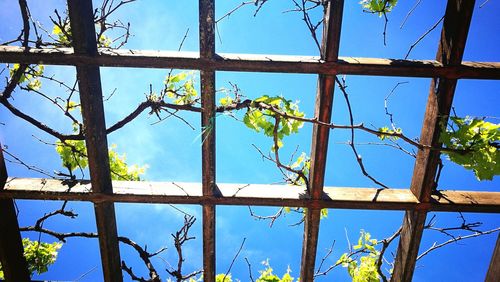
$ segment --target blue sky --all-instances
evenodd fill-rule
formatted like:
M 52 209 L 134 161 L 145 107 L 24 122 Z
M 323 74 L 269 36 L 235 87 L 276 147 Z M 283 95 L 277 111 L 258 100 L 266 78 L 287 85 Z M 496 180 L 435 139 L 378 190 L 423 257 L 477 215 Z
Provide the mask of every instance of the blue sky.
M 108 136 L 109 144 L 117 144 L 117 152 L 126 153 L 128 164 L 149 165 L 144 179 L 154 181 L 201 182 L 201 148 L 199 114 L 187 113 L 182 116 L 193 125 L 194 130 L 177 119 L 169 119 L 153 126 L 156 118 L 145 113 L 136 120 L 119 131 Z M 243 238 L 247 238 L 244 249 L 233 267 L 233 277 L 248 280 L 247 266 L 242 258 L 248 257 L 253 266 L 254 278 L 261 267 L 260 262 L 268 258 L 277 273 L 282 275 L 289 265 L 295 278 L 299 273 L 303 226 L 289 227 L 301 218 L 290 214 L 279 220 L 270 229 L 267 222 L 254 220 L 249 215 L 247 207 L 217 207 L 217 272 L 225 272 Z M 281 13 L 291 8 L 291 1 L 269 1 L 254 18 L 254 6 L 247 6 L 218 24 L 217 52 L 302 55 L 317 55 L 317 50 L 298 13 Z M 357 1 L 345 1 L 340 56 L 403 58 L 411 44 L 442 16 L 447 1 L 423 1 L 401 30 L 399 26 L 415 1 L 402 1 L 389 15 L 387 46 L 383 47 L 383 19 L 363 12 Z M 348 76 L 346 80 L 356 121 L 378 128 L 390 124 L 384 113 L 384 99 L 398 82 L 409 82 L 398 87 L 388 104 L 397 124 L 410 137 L 419 137 L 430 81 L 426 78 Z M 190 29 L 182 50 L 196 52 L 198 48 L 198 1 L 158 1 L 148 0 L 127 5 L 114 16 L 131 22 L 133 36 L 126 47 L 132 49 L 176 50 L 185 32 Z M 217 181 L 233 183 L 275 183 L 282 180 L 274 165 L 264 161 L 251 144 L 258 146 L 265 152 L 271 147 L 271 140 L 246 128 L 242 123 L 222 114 L 217 117 Z M 418 262 L 413 281 L 483 281 L 497 235 L 487 235 L 438 250 Z M 329 218 L 322 220 L 318 253 L 320 260 L 335 239 L 334 254 L 324 263 L 333 263 L 347 248 L 346 234 L 351 242 L 357 240 L 361 229 L 370 232 L 374 238 L 382 239 L 392 234 L 401 225 L 403 211 L 330 210 Z M 119 235 L 127 236 L 152 250 L 165 246 L 169 248 L 161 257 L 174 265 L 177 258 L 169 236 L 183 224 L 182 216 L 168 205 L 116 204 Z M 230 82 L 237 84 L 246 96 L 253 99 L 262 95 L 282 95 L 298 103 L 308 118 L 313 115 L 316 81 L 316 75 L 292 74 L 217 72 L 217 88 L 230 88 Z M 150 84 L 155 89 L 161 89 L 167 70 L 147 70 L 128 68 L 101 68 L 103 92 L 106 97 L 116 88 L 115 94 L 105 103 L 106 121 L 109 125 L 122 118 L 144 100 Z M 50 171 L 61 169 L 59 158 L 53 147 L 41 144 L 32 135 L 49 142 L 54 139 L 13 116 L 2 107 L 0 114 L 0 141 L 14 154 L 29 163 Z M 74 280 L 88 272 L 80 281 L 98 281 L 102 278 L 97 240 L 73 239 L 63 246 L 57 262 L 40 279 Z M 476 7 L 463 60 L 500 61 L 500 19 L 497 15 L 500 5 L 499 1 L 491 1 L 482 8 Z M 392 188 L 408 188 L 415 159 L 398 151 L 380 146 L 359 145 L 358 149 L 370 173 Z M 334 130 L 331 135 L 325 182 L 327 186 L 376 187 L 371 181 L 363 177 L 349 147 L 344 144 L 350 137 L 347 131 Z M 500 81 L 463 80 L 458 83 L 454 103 L 458 116 L 498 116 Z M 498 176 L 492 181 L 478 182 L 472 172 L 446 161 L 439 185 L 441 189 L 500 191 Z M 53 106 L 28 93 L 16 91 L 14 104 L 53 127 L 66 132 L 71 131 L 71 123 L 54 110 Z M 63 231 L 96 231 L 92 203 L 71 203 L 70 206 L 81 215 L 76 220 L 56 219 L 46 222 L 45 227 Z M 198 218 L 192 232 L 197 238 L 186 246 L 186 272 L 202 268 L 201 239 L 201 209 L 198 205 L 181 207 Z M 6 20 L 0 28 L 0 42 L 16 37 L 20 29 L 19 13 L 16 0 L 0 1 L 0 16 Z M 42 214 L 60 206 L 58 202 L 17 201 L 20 210 L 19 225 L 30 225 Z M 298 135 L 286 138 L 282 156 L 287 159 L 295 149 L 309 153 L 311 141 L 311 126 L 305 125 Z M 63 9 L 65 1 L 29 1 L 33 16 L 49 30 L 53 27 L 48 20 L 54 8 Z M 440 26 L 411 51 L 410 59 L 434 59 L 439 37 Z M 332 117 L 335 123 L 348 123 L 347 110 L 342 96 L 336 95 Z M 498 215 L 466 214 L 467 220 L 484 222 L 484 229 L 497 227 L 500 223 Z M 136 254 L 123 245 L 121 256 L 141 275 L 147 274 Z M 73 67 L 47 67 L 45 72 L 72 83 L 75 72 Z M 8 162 L 9 176 L 44 177 Z M 217 19 L 242 1 L 220 1 L 215 2 Z M 431 232 L 424 232 L 421 250 L 447 238 Z M 347 281 L 349 277 L 345 269 L 340 268 L 318 281 Z M 438 226 L 460 223 L 456 213 L 438 213 Z M 67 95 L 61 87 L 47 82 L 43 87 L 53 96 Z M 155 258 L 155 263 L 163 278 L 167 278 L 165 261 Z M 356 139 L 361 143 L 378 141 L 359 132 Z M 273 214 L 277 208 L 255 208 L 261 214 Z M 22 234 L 36 240 L 38 234 Z M 43 235 L 42 240 L 53 241 L 50 237 Z M 318 18 L 321 14 L 314 12 L 312 16 Z M 6 83 L 2 77 L 0 88 Z M 198 72 L 193 73 L 199 82 Z

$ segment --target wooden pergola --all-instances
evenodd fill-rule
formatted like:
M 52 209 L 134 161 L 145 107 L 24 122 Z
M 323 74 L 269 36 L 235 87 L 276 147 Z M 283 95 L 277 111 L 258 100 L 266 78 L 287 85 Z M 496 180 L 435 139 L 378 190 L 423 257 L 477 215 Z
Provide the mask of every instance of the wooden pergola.
M 68 5 L 74 48 L 41 49 L 12 46 L 0 46 L 0 62 L 76 66 L 89 163 L 90 179 L 72 183 L 70 191 L 68 184 L 58 180 L 30 178 L 8 178 L 2 155 L 0 162 L 0 257 L 6 281 L 29 281 L 30 277 L 25 259 L 13 199 L 26 199 L 85 201 L 94 203 L 103 272 L 105 281 L 123 281 L 114 206 L 114 202 L 189 204 L 202 205 L 203 243 L 203 268 L 205 281 L 215 281 L 216 243 L 215 206 L 220 205 L 283 206 L 306 207 L 308 211 L 305 219 L 300 278 L 304 281 L 313 281 L 320 224 L 320 209 L 327 208 L 382 210 L 405 210 L 403 226 L 391 281 L 411 281 L 428 211 L 456 211 L 500 213 L 500 192 L 434 191 L 434 185 L 440 152 L 428 148 L 439 146 L 440 124 L 441 117 L 449 115 L 458 79 L 500 79 L 500 62 L 461 62 L 475 2 L 474 0 L 448 0 L 436 60 L 398 60 L 371 58 L 343 58 L 338 56 L 344 0 L 331 0 L 326 11 L 320 57 L 273 56 L 232 54 L 216 54 L 215 49 L 215 0 L 199 0 L 199 53 L 131 50 L 113 50 L 97 48 L 91 0 L 68 0 Z M 330 124 L 336 74 L 343 74 L 418 77 L 432 78 L 420 140 L 426 146 L 418 151 L 410 189 L 391 189 L 323 187 L 330 129 L 317 124 L 313 126 L 309 193 L 301 187 L 271 185 L 251 185 L 241 191 L 241 185 L 216 183 L 215 130 L 202 132 L 202 183 L 182 184 L 183 190 L 171 183 L 111 181 L 108 156 L 107 131 L 105 124 L 99 66 L 118 67 L 196 69 L 201 71 L 201 126 L 209 126 L 215 118 L 215 79 L 217 71 L 273 72 L 319 74 L 314 118 Z M 496 245 L 485 281 L 500 281 L 500 238 Z

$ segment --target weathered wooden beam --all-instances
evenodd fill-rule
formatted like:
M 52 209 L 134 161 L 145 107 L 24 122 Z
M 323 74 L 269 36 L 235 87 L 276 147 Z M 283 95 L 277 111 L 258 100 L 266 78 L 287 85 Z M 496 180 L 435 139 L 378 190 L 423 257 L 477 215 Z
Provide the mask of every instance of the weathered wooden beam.
M 322 190 L 324 183 L 324 178 L 330 129 L 325 126 L 320 126 L 314 123 L 313 127 L 311 151 L 311 166 L 309 180 L 311 198 L 316 199 L 321 198 Z M 326 62 L 337 61 L 338 55 L 343 7 L 343 0 L 335 0 L 329 2 L 325 16 L 325 27 L 323 32 L 322 57 Z M 315 103 L 315 118 L 324 123 L 329 124 L 331 121 L 335 83 L 335 75 L 319 75 L 317 91 Z
M 107 137 L 106 132 L 99 66 L 90 64 L 77 67 L 77 75 L 85 134 L 88 160 L 93 192 L 107 194 L 113 194 L 109 163 Z M 102 266 L 105 281 L 122 281 L 121 263 L 117 235 L 115 211 L 113 202 L 94 203 L 97 230 L 99 237 L 99 242 Z M 72 33 L 73 46 L 76 54 L 84 54 L 91 57 L 97 55 L 97 46 L 92 4 L 92 1 L 68 0 L 68 8 Z
M 216 143 L 215 94 L 215 70 L 206 67 L 200 70 L 201 90 L 201 105 L 203 109 L 201 115 L 202 141 L 202 184 L 203 196 L 212 196 L 216 195 Z M 202 208 L 203 240 L 203 271 L 204 280 L 210 282 L 214 282 L 216 273 L 216 221 L 216 207 L 212 204 L 205 203 Z M 199 0 L 199 30 L 200 60 L 206 63 L 202 63 L 208 66 L 214 61 L 215 55 L 215 0 Z
M 460 65 L 462 59 L 475 1 L 471 0 L 449 0 L 447 6 L 440 39 L 436 60 L 447 66 Z M 450 112 L 457 80 L 453 79 L 442 79 L 434 78 L 431 85 L 425 113 L 420 142 L 431 147 L 441 147 L 439 139 L 443 123 L 447 124 L 448 117 Z M 411 281 L 413 275 L 426 218 L 426 211 L 406 212 L 394 267 L 391 281 Z M 423 149 L 418 151 L 413 174 L 410 189 L 421 203 L 429 203 L 436 186 L 435 180 L 440 159 L 440 152 L 435 150 Z
M 313 125 L 311 156 L 311 167 L 309 177 L 309 194 L 313 200 L 318 200 L 322 198 L 329 136 L 330 131 L 328 127 L 323 126 Z M 321 211 L 321 207 L 312 207 L 307 209 L 304 221 L 304 229 L 302 253 L 301 266 L 301 279 L 305 281 L 314 281 L 314 275 L 320 224 Z M 326 62 L 333 62 L 338 60 L 339 49 L 344 0 L 333 0 L 328 3 L 325 12 L 321 48 L 321 59 Z M 329 124 L 331 120 L 335 82 L 335 76 L 319 74 L 315 105 L 315 118 L 322 122 Z
M 500 234 L 499 234 L 490 263 L 488 271 L 486 277 L 485 282 L 495 282 L 500 281 Z
M 462 64 L 446 66 L 436 60 L 414 60 L 348 57 L 339 57 L 338 61 L 326 62 L 317 57 L 311 56 L 270 55 L 250 54 L 216 54 L 212 62 L 200 58 L 199 53 L 195 52 L 152 51 L 142 50 L 110 50 L 106 48 L 99 49 L 97 56 L 91 56 L 84 54 L 75 54 L 71 48 L 44 49 L 30 48 L 27 52 L 23 47 L 11 46 L 0 46 L 0 63 L 20 63 L 58 65 L 84 65 L 89 64 L 110 67 L 157 68 L 168 68 L 232 71 L 324 74 L 329 75 L 342 74 L 384 76 L 421 77 L 438 77 L 454 79 L 500 79 L 500 62 L 463 62 Z
M 0 261 L 4 275 L 4 279 L 7 281 L 30 281 L 30 274 L 28 270 L 28 266 L 24 254 L 24 250 L 18 224 L 16 210 L 14 200 L 10 198 L 3 199 L 0 199 Z M 2 193 L 8 178 L 2 147 L 0 143 L 0 194 Z
M 500 213 L 500 192 L 448 191 L 441 191 L 433 193 L 430 203 L 420 203 L 409 189 L 387 189 L 344 187 L 324 187 L 324 192 L 321 200 L 315 201 L 308 197 L 303 187 L 283 185 L 241 184 L 229 184 L 219 183 L 218 186 L 221 196 L 203 196 L 201 183 L 165 182 L 149 182 L 113 181 L 114 194 L 91 193 L 93 184 L 86 180 L 71 182 L 50 179 L 32 178 L 9 178 L 5 187 L 4 191 L 0 192 L 0 199 L 12 199 L 59 200 L 99 202 L 112 201 L 117 202 L 140 203 L 237 205 L 308 207 L 314 205 L 323 208 L 380 210 L 422 210 L 448 212 L 452 211 L 473 212 Z

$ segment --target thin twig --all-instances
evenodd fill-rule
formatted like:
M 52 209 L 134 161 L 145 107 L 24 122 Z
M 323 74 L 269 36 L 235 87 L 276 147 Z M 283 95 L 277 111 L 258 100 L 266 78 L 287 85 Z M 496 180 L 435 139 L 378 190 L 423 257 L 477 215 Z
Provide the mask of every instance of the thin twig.
M 486 4 L 490 1 L 489 0 L 485 0 L 482 4 L 480 4 L 479 8 L 481 8 Z
M 315 276 L 319 274 L 321 271 L 323 265 L 325 261 L 333 252 L 334 246 L 336 241 L 334 239 L 330 248 L 329 248 L 327 252 L 323 257 L 321 261 L 315 274 Z
M 272 227 L 277 218 L 279 218 L 282 214 L 284 210 L 284 208 L 283 207 L 279 208 L 277 212 L 274 215 L 264 216 L 259 215 L 255 214 L 250 206 L 248 206 L 249 211 L 251 216 L 258 220 L 270 220 L 269 228 L 270 227 Z
M 255 281 L 252 274 L 252 270 L 250 262 L 249 262 L 247 257 L 245 257 L 245 260 L 247 264 L 248 268 L 250 281 L 255 282 Z
M 447 245 L 451 243 L 454 243 L 459 241 L 476 237 L 484 235 L 493 233 L 499 231 L 500 231 L 500 227 L 497 227 L 497 228 L 485 231 L 480 232 L 476 232 L 472 234 L 464 236 L 458 236 L 442 243 L 438 244 L 434 243 L 431 247 L 422 253 L 417 257 L 417 261 L 423 257 L 432 251 Z
M 411 8 L 405 17 L 400 26 L 400 29 L 402 29 L 405 24 L 410 16 L 418 6 L 421 2 L 421 0 L 417 0 L 413 7 Z
M 396 89 L 401 85 L 409 83 L 408 81 L 404 81 L 402 82 L 398 82 L 392 89 L 389 93 L 384 99 L 384 104 L 385 114 L 388 116 L 393 130 L 395 131 L 396 129 L 393 118 L 393 115 L 390 111 L 389 113 L 388 106 L 389 98 L 393 95 Z
M 221 17 L 215 21 L 215 24 L 219 24 L 218 23 L 225 18 L 228 18 L 230 16 L 235 12 L 244 6 L 255 3 L 255 1 L 247 1 L 240 3 L 240 4 L 229 11 Z
M 41 174 L 53 179 L 55 179 L 55 176 L 44 170 L 33 165 L 28 164 L 17 157 L 3 148 L 0 148 L 5 154 L 14 159 L 15 160 L 11 160 L 7 158 L 5 158 L 6 161 L 11 163 L 18 164 L 23 166 L 27 169 Z
M 363 174 L 364 175 L 371 180 L 376 184 L 384 188 L 388 188 L 389 187 L 376 179 L 367 172 L 364 166 L 361 155 L 357 151 L 355 144 L 355 130 L 351 127 L 351 139 L 349 144 L 354 154 L 360 168 Z M 342 83 L 336 75 L 335 79 L 338 86 L 341 91 L 346 102 L 347 107 L 349 115 L 350 125 L 353 127 L 354 125 L 354 119 L 352 109 L 346 88 L 345 83 Z
M 409 56 L 414 47 L 422 40 L 439 25 L 444 18 L 444 16 L 442 16 L 434 25 L 423 34 L 410 46 L 404 59 L 406 60 Z
M 246 240 L 246 238 L 244 238 L 236 254 L 233 258 L 228 269 L 225 274 L 222 280 L 222 282 L 224 282 L 226 278 L 229 274 L 235 261 L 239 255 L 243 247 Z

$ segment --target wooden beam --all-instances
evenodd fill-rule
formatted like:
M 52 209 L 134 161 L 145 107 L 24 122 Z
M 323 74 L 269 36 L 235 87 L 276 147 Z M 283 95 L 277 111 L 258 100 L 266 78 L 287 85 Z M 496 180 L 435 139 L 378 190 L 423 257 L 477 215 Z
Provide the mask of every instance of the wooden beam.
M 24 254 L 24 249 L 17 219 L 15 204 L 13 199 L 5 198 L 7 199 L 0 199 L 0 261 L 4 275 L 4 279 L 7 281 L 30 281 L 30 274 L 28 270 L 28 266 Z M 3 152 L 2 146 L 0 143 L 0 194 L 2 193 L 8 177 Z
M 200 70 L 201 90 L 201 105 L 203 109 L 201 114 L 202 142 L 202 186 L 203 196 L 213 197 L 216 193 L 216 146 L 215 141 L 216 133 L 215 76 L 215 70 L 207 67 Z M 205 203 L 202 208 L 203 240 L 203 276 L 205 281 L 214 282 L 216 273 L 216 207 L 212 204 Z M 215 55 L 215 0 L 199 0 L 199 31 L 200 59 L 204 65 L 209 65 L 214 61 Z
M 309 178 L 309 194 L 313 200 L 318 200 L 322 198 L 330 128 L 313 124 L 311 155 L 311 166 Z M 300 278 L 305 281 L 313 281 L 314 278 L 321 213 L 321 207 L 312 207 L 307 209 L 305 216 L 302 254 Z M 328 3 L 325 12 L 321 48 L 321 59 L 327 62 L 336 62 L 338 58 L 344 0 L 333 0 Z M 335 82 L 335 76 L 319 74 L 318 83 L 315 105 L 315 118 L 322 122 L 329 124 L 331 120 Z
M 308 208 L 304 217 L 304 228 L 302 249 L 301 266 L 301 273 L 300 275 L 301 281 L 314 281 L 315 265 L 317 252 L 317 248 L 319 235 L 320 220 L 321 214 L 321 209 L 315 207 L 313 208 Z
M 500 281 L 500 234 L 499 234 L 490 263 L 488 271 L 486 277 L 485 282 L 496 282 Z
M 77 67 L 77 75 L 85 134 L 89 168 L 93 192 L 107 194 L 113 194 L 109 163 L 107 138 L 105 124 L 99 66 L 91 64 Z M 122 281 L 121 261 L 117 237 L 116 217 L 113 202 L 101 202 L 94 205 L 97 229 L 99 236 L 99 242 L 102 266 L 105 281 Z M 84 54 L 91 57 L 97 55 L 97 46 L 92 4 L 92 1 L 68 0 L 68 6 L 74 50 L 76 54 Z
M 324 194 L 320 200 L 311 200 L 307 195 L 303 187 L 283 185 L 241 184 L 229 184 L 219 183 L 218 188 L 222 196 L 203 196 L 201 183 L 128 181 L 113 181 L 114 194 L 91 193 L 92 185 L 88 180 L 84 180 L 72 182 L 50 179 L 32 178 L 9 178 L 5 187 L 4 191 L 0 192 L 0 199 L 23 199 L 85 201 L 100 203 L 108 201 L 134 203 L 193 204 L 235 205 L 276 206 L 307 207 L 314 205 L 323 208 L 381 210 L 422 210 L 446 212 L 454 211 L 471 212 L 500 213 L 500 192 L 446 191 L 435 192 L 430 203 L 420 203 L 409 189 L 386 189 L 347 187 L 324 187 Z
M 311 151 L 311 165 L 309 181 L 311 190 L 310 192 L 313 199 L 320 199 L 324 183 L 324 178 L 330 129 L 329 127 L 314 124 L 313 127 Z M 323 32 L 322 56 L 326 62 L 337 61 L 338 55 L 343 8 L 344 0 L 335 0 L 329 2 L 325 16 L 326 27 Z M 335 75 L 319 75 L 317 91 L 315 103 L 315 118 L 322 123 L 330 124 L 331 120 L 335 82 Z
M 97 56 L 91 56 L 84 54 L 75 54 L 71 48 L 44 49 L 31 48 L 27 50 L 21 47 L 13 46 L 0 46 L 0 63 L 20 63 L 58 65 L 85 65 L 90 64 L 109 67 L 156 68 L 166 68 L 235 71 L 256 72 L 299 73 L 324 74 L 329 75 L 342 74 L 384 76 L 423 77 L 438 77 L 454 79 L 500 79 L 500 62 L 463 62 L 462 64 L 445 66 L 436 60 L 414 60 L 348 57 L 339 57 L 338 61 L 326 62 L 317 57 L 311 56 L 266 55 L 254 54 L 216 54 L 212 62 L 200 58 L 199 53 L 195 52 L 152 51 L 142 50 L 110 50 L 106 48 L 99 49 Z
M 24 250 L 18 224 L 15 205 L 13 199 L 0 199 L 0 260 L 4 274 L 5 281 L 31 281 L 30 274 L 28 270 L 28 266 L 24 256 Z
M 444 65 L 460 65 L 462 59 L 475 1 L 467 0 L 449 0 L 447 6 L 442 28 L 441 37 L 436 59 Z M 448 117 L 450 112 L 457 80 L 453 79 L 442 79 L 434 78 L 431 84 L 420 140 L 421 143 L 433 147 L 441 147 L 439 139 L 441 132 L 442 124 L 447 124 Z M 426 218 L 426 211 L 406 212 L 391 281 L 411 281 L 413 275 Z M 432 194 L 436 187 L 435 181 L 438 164 L 440 160 L 440 151 L 424 149 L 418 151 L 413 174 L 410 189 L 420 202 L 427 203 L 431 201 Z

